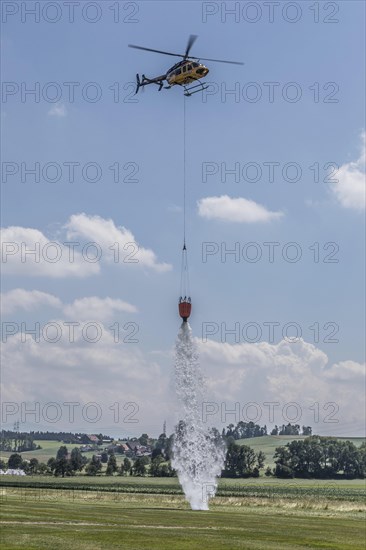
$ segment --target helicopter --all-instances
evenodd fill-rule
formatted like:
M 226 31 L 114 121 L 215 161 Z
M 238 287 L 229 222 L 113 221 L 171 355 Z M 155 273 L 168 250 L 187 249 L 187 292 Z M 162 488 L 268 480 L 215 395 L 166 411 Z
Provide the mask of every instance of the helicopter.
M 136 89 L 135 94 L 137 94 L 140 88 L 150 84 L 157 84 L 160 92 L 163 87 L 170 90 L 173 86 L 178 85 L 184 87 L 184 96 L 190 96 L 198 92 L 205 90 L 208 86 L 204 86 L 200 79 L 206 77 L 209 72 L 208 68 L 200 62 L 201 60 L 215 62 L 243 65 L 242 62 L 203 58 L 194 57 L 189 55 L 191 49 L 198 35 L 190 35 L 187 45 L 186 50 L 184 54 L 178 54 L 144 47 L 130 44 L 129 47 L 141 50 L 155 52 L 160 54 L 178 57 L 183 59 L 171 67 L 165 74 L 152 78 L 147 78 L 143 73 L 141 77 L 138 73 L 136 76 Z M 164 86 L 164 80 L 168 85 Z M 198 82 L 192 86 L 188 85 Z

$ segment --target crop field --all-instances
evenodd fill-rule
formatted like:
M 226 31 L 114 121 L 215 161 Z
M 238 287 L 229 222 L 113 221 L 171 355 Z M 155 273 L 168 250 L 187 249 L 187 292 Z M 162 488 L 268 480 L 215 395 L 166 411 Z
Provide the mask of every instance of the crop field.
M 233 549 L 237 548 L 256 549 L 305 549 L 314 548 L 334 550 L 364 550 L 365 524 L 364 520 L 365 506 L 360 492 L 361 484 L 349 483 L 345 494 L 341 487 L 337 499 L 329 499 L 327 494 L 287 495 L 270 498 L 262 495 L 241 497 L 217 497 L 212 501 L 208 512 L 191 511 L 183 496 L 174 494 L 136 494 L 93 490 L 79 491 L 17 487 L 2 487 L 2 546 L 4 550 L 21 549 L 59 549 L 92 550 L 105 548 L 152 549 Z M 141 479 L 140 489 L 144 487 L 146 480 Z M 349 499 L 350 492 L 354 491 L 354 499 Z M 258 488 L 263 484 L 257 481 Z
M 365 481 L 356 479 L 352 480 L 315 480 L 297 479 L 285 480 L 272 477 L 268 478 L 262 477 L 260 478 L 236 479 L 224 478 L 219 480 L 218 496 L 235 497 L 260 498 L 268 500 L 306 498 L 310 499 L 323 498 L 329 500 L 343 500 L 361 502 L 365 495 Z M 31 476 L 2 476 L 0 487 L 17 487 L 21 489 L 33 489 L 47 492 L 52 489 L 70 491 L 76 494 L 77 491 L 87 492 L 94 491 L 101 493 L 120 493 L 182 495 L 182 491 L 177 478 L 159 478 L 127 476 L 92 476 L 81 475 L 73 477 Z
M 131 550 L 164 549 L 179 550 L 208 548 L 212 550 L 242 548 L 260 550 L 283 549 L 364 550 L 365 532 L 365 480 L 349 480 L 279 479 L 271 477 L 240 479 L 221 478 L 216 497 L 210 501 L 210 511 L 191 511 L 183 495 L 177 478 L 157 478 L 114 475 L 60 477 L 38 476 L 4 476 L 0 477 L 2 549 L 62 549 L 88 550 L 121 548 Z M 283 437 L 268 437 L 242 441 L 254 447 L 257 442 L 267 443 L 265 453 L 286 442 Z M 60 442 L 43 442 L 43 452 L 55 456 Z M 26 453 L 35 457 L 40 450 Z

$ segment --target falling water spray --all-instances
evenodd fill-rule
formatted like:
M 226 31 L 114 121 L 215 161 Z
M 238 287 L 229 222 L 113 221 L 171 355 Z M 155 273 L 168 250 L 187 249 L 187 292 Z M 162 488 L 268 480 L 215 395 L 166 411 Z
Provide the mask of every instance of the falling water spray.
M 204 401 L 204 383 L 199 363 L 197 350 L 193 340 L 191 328 L 187 322 L 183 322 L 179 331 L 176 343 L 175 374 L 176 382 L 176 391 L 180 406 L 180 416 L 181 420 L 176 428 L 174 440 L 172 466 L 176 469 L 180 483 L 191 506 L 192 510 L 208 510 L 208 499 L 216 494 L 217 480 L 223 467 L 225 456 L 225 447 L 218 433 L 213 431 L 202 419 L 202 405 Z

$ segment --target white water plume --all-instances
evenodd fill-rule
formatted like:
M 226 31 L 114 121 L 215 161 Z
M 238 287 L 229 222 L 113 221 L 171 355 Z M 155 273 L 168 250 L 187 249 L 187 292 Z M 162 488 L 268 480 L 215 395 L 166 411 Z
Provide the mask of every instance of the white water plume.
M 193 341 L 191 329 L 188 323 L 183 322 L 179 332 L 176 344 L 175 374 L 176 380 L 176 390 L 180 406 L 180 416 L 181 420 L 176 428 L 174 440 L 172 465 L 177 471 L 180 483 L 193 510 L 208 510 L 208 499 L 216 494 L 218 476 L 220 476 L 225 457 L 225 447 L 217 431 L 215 432 L 204 423 L 202 417 L 202 404 L 204 400 L 204 384 L 198 360 L 198 354 Z

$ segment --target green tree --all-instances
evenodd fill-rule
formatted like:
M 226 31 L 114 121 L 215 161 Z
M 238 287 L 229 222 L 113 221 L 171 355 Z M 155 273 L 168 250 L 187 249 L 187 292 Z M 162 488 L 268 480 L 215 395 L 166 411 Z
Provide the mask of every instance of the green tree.
M 277 447 L 275 454 L 275 460 L 276 464 L 275 475 L 279 477 L 302 477 L 331 478 L 342 476 L 348 478 L 365 477 L 365 453 L 366 446 L 358 448 L 350 441 L 340 441 L 333 437 L 310 436 L 303 440 L 295 440 L 290 442 L 284 447 Z
M 19 469 L 22 463 L 22 458 L 20 454 L 16 453 L 15 453 L 11 455 L 10 456 L 8 460 L 8 468 L 11 469 Z
M 164 455 L 167 444 L 167 441 L 168 439 L 165 433 L 161 433 L 159 437 L 155 444 L 153 452 L 154 454 L 154 459 L 160 451 L 160 454 Z
M 158 448 L 154 448 L 152 452 L 151 458 L 152 460 L 160 456 L 163 457 L 163 453 L 162 450 Z
M 118 470 L 116 458 L 114 454 L 115 453 L 111 453 L 108 460 L 106 472 L 106 475 L 112 475 Z
M 70 463 L 71 467 L 74 472 L 79 471 L 81 471 L 85 465 L 87 460 L 86 459 L 82 454 L 79 448 L 75 447 L 76 448 L 73 448 L 71 452 Z
M 160 477 L 162 474 L 162 469 L 161 467 L 164 462 L 164 459 L 161 455 L 156 457 L 151 461 L 150 472 L 150 474 L 154 477 Z
M 144 433 L 138 439 L 141 445 L 146 446 L 148 445 L 149 438 L 148 434 Z
M 265 457 L 262 453 L 259 459 L 253 449 L 245 445 L 238 445 L 231 441 L 228 446 L 223 474 L 224 477 L 240 477 L 259 476 L 259 467 L 263 467 Z
M 124 458 L 123 462 L 120 467 L 120 471 L 121 475 L 126 475 L 131 471 L 132 465 L 130 460 L 126 457 L 127 458 Z
M 312 434 L 312 427 L 310 426 L 302 426 L 302 435 L 307 436 L 311 436 Z
M 257 455 L 257 465 L 258 469 L 262 469 L 264 467 L 264 463 L 266 458 L 265 454 L 261 451 L 259 451 Z
M 100 460 L 94 455 L 93 454 L 91 461 L 87 464 L 86 469 L 86 473 L 91 476 L 95 476 L 101 471 L 102 465 Z
M 300 425 L 296 424 L 297 425 L 291 425 L 293 424 L 289 423 L 286 425 L 282 425 L 282 426 L 279 432 L 279 435 L 299 435 L 300 431 Z
M 60 446 L 57 452 L 56 459 L 60 459 L 65 458 L 66 460 L 68 453 L 68 451 L 66 446 Z
M 138 457 L 135 461 L 133 467 L 132 467 L 134 475 L 139 476 L 144 476 L 146 473 L 146 467 L 149 462 L 149 461 L 148 457 L 144 456 L 145 457 Z
M 67 458 L 63 457 L 58 459 L 56 457 L 56 460 L 54 464 L 54 475 L 56 476 L 60 476 L 65 477 L 65 475 L 71 475 L 74 473 L 71 466 L 70 462 Z
M 276 448 L 274 457 L 276 465 L 275 468 L 274 475 L 278 477 L 289 478 L 294 477 L 294 474 L 290 464 L 291 464 L 291 454 L 288 448 L 282 446 Z
M 171 477 L 175 475 L 176 475 L 176 473 L 171 466 L 170 461 L 169 464 L 162 464 L 161 467 L 160 473 L 161 477 Z
M 171 434 L 166 440 L 165 448 L 164 453 L 166 460 L 171 460 L 173 452 L 172 450 L 173 448 L 174 438 L 174 434 Z
M 52 457 L 48 460 L 47 465 L 49 472 L 53 473 L 55 468 L 56 463 L 56 459 L 53 457 Z
M 44 463 L 40 463 L 38 467 L 38 474 L 43 475 L 47 474 L 48 472 L 48 468 L 46 464 Z
M 28 470 L 29 474 L 33 475 L 39 472 L 39 461 L 36 459 L 38 458 L 31 458 L 29 463 Z

